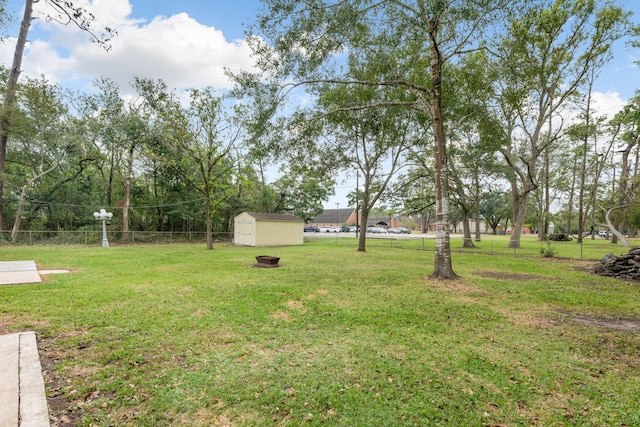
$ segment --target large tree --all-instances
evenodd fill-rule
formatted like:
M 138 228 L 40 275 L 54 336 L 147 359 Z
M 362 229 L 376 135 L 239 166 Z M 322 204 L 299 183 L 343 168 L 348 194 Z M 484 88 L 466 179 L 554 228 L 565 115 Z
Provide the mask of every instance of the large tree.
M 11 152 L 10 162 L 13 180 L 21 182 L 21 189 L 17 200 L 15 218 L 11 234 L 12 241 L 16 240 L 24 213 L 28 192 L 48 175 L 58 168 L 67 153 L 67 147 L 72 145 L 68 139 L 64 128 L 66 120 L 65 116 L 68 112 L 59 86 L 51 84 L 45 80 L 28 79 L 18 90 L 17 97 L 18 110 L 13 113 L 14 121 L 13 132 L 16 142 L 16 147 Z
M 388 105 L 388 100 L 372 86 L 344 86 L 334 87 L 330 85 L 323 88 L 318 101 L 326 124 L 323 126 L 325 137 L 320 151 L 336 158 L 338 167 L 346 167 L 352 177 L 356 173 L 360 187 L 356 191 L 356 205 L 364 228 L 371 211 L 387 191 L 389 184 L 404 164 L 404 160 L 410 148 L 419 144 L 424 137 L 424 132 L 421 125 L 416 119 L 415 114 L 408 114 L 397 107 Z M 359 236 L 358 251 L 362 252 L 366 251 L 366 234 L 362 232 Z M 359 108 L 366 103 L 368 108 Z
M 24 12 L 22 18 L 14 52 L 12 63 L 5 90 L 3 102 L 0 112 L 0 230 L 5 230 L 4 213 L 4 175 L 6 160 L 7 145 L 11 129 L 11 111 L 15 103 L 18 81 L 21 71 L 21 65 L 29 31 L 33 18 L 33 5 L 39 0 L 25 0 Z M 93 41 L 108 48 L 108 42 L 115 30 L 106 27 L 103 32 L 99 34 L 93 31 L 92 26 L 95 17 L 83 8 L 76 5 L 74 1 L 66 0 L 45 0 L 44 2 L 51 7 L 52 14 L 47 16 L 47 19 L 51 19 L 64 24 L 73 24 L 83 31 L 89 33 Z M 1 0 L 0 7 L 4 12 L 5 1 Z M 5 13 L 0 13 L 0 19 L 4 19 Z
M 461 0 L 444 1 L 438 0 L 392 0 L 373 2 L 369 0 L 337 1 L 315 0 L 300 2 L 296 0 L 267 0 L 265 12 L 259 16 L 258 27 L 254 28 L 254 47 L 259 56 L 259 64 L 270 71 L 270 76 L 298 85 L 305 84 L 312 93 L 315 83 L 354 86 L 370 86 L 389 93 L 385 98 L 388 104 L 416 110 L 428 119 L 434 140 L 434 158 L 436 213 L 436 248 L 433 278 L 450 279 L 457 277 L 452 268 L 448 217 L 449 207 L 446 119 L 443 91 L 448 83 L 443 80 L 443 68 L 479 46 L 482 39 L 489 36 L 483 31 L 488 25 L 501 23 L 496 14 L 504 12 L 507 4 L 515 5 L 514 1 L 490 0 L 477 1 Z M 362 64 L 377 68 L 377 73 L 366 73 L 360 78 L 348 72 L 356 66 L 361 68 Z M 354 109 L 379 108 L 381 103 L 370 105 L 365 102 Z M 264 40 L 272 44 L 272 49 L 265 45 Z
M 220 217 L 225 205 L 234 198 L 233 174 L 236 169 L 236 161 L 233 156 L 244 142 L 246 129 L 241 105 L 228 104 L 226 99 L 215 94 L 212 89 L 198 90 L 193 88 L 190 92 L 189 104 L 184 108 L 177 96 L 169 91 L 163 82 L 156 82 L 146 79 L 139 79 L 136 84 L 137 89 L 155 115 L 155 120 L 159 122 L 157 126 L 162 135 L 162 139 L 154 149 L 153 155 L 173 170 L 197 193 L 203 198 L 206 224 L 206 241 L 207 249 L 213 249 L 213 220 Z
M 603 65 L 610 56 L 611 44 L 623 36 L 628 20 L 628 14 L 611 2 L 555 0 L 535 2 L 520 15 L 515 15 L 510 20 L 510 29 L 498 39 L 493 51 L 496 56 L 496 63 L 501 71 L 500 82 L 494 88 L 498 92 L 497 114 L 502 123 L 505 143 L 500 150 L 506 163 L 513 171 L 510 177 L 513 198 L 514 222 L 509 247 L 520 248 L 520 238 L 525 219 L 525 210 L 530 196 L 538 187 L 540 161 L 550 144 L 556 140 L 562 124 L 560 118 L 563 111 L 575 97 L 577 90 L 591 71 Z M 549 122 L 556 123 L 553 129 L 547 130 Z

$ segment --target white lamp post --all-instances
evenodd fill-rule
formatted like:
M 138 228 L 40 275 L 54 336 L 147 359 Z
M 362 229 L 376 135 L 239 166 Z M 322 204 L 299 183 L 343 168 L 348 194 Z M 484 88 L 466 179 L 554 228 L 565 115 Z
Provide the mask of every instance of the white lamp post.
M 109 244 L 107 236 L 106 227 L 106 220 L 110 220 L 112 218 L 113 214 L 110 212 L 106 212 L 106 210 L 101 208 L 99 212 L 94 212 L 93 214 L 95 219 L 97 220 L 101 220 L 102 222 L 103 237 L 102 242 L 102 247 L 109 247 Z

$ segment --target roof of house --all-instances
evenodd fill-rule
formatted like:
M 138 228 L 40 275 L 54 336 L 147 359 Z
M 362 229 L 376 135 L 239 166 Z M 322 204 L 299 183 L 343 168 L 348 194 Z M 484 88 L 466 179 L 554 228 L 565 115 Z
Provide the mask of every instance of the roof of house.
M 244 212 L 259 221 L 275 221 L 298 222 L 304 222 L 303 220 L 293 215 L 286 214 L 270 213 L 246 212 Z
M 325 209 L 323 212 L 312 219 L 311 223 L 337 223 L 343 223 L 347 221 L 354 211 L 354 208 L 345 208 L 341 209 Z
M 369 216 L 367 220 L 367 226 L 376 225 L 381 226 L 385 226 L 389 224 L 390 220 L 388 216 L 383 217 Z

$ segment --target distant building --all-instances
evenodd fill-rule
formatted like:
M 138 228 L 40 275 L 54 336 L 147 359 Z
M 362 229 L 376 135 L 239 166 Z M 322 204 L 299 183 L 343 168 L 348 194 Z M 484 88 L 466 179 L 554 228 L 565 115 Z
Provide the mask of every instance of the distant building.
M 412 216 L 368 216 L 366 227 L 376 227 L 393 228 L 405 226 L 412 224 L 411 230 L 421 232 L 435 231 L 436 227 L 433 216 L 428 215 L 424 216 L 420 215 Z M 352 226 L 356 226 L 356 212 L 354 208 L 345 208 L 341 209 L 326 209 L 320 214 L 313 218 L 309 224 L 321 227 L 332 227 L 344 225 Z M 454 233 L 461 233 L 463 229 L 462 221 L 455 224 L 450 224 L 450 230 Z M 487 233 L 491 232 L 484 220 L 480 220 L 479 233 Z M 474 219 L 470 219 L 469 222 L 471 233 L 475 233 L 476 224 Z M 358 223 L 362 228 L 361 218 L 360 216 Z
M 312 219 L 309 225 L 335 227 L 343 225 L 356 225 L 356 212 L 354 208 L 345 208 L 341 209 L 325 209 L 323 212 Z
M 356 218 L 358 214 L 354 208 L 344 208 L 342 209 L 326 209 L 320 214 L 313 218 L 309 224 L 321 227 L 334 227 L 343 225 L 354 226 L 356 225 Z M 398 227 L 402 226 L 401 219 L 396 216 L 391 217 L 387 216 L 382 217 L 378 216 L 370 216 L 367 221 L 366 227 Z M 362 227 L 361 216 L 359 216 L 357 221 L 358 225 Z

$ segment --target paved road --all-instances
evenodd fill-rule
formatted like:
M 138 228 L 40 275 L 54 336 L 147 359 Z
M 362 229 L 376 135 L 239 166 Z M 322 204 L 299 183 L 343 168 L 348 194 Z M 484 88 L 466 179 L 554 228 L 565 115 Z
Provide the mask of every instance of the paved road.
M 430 234 L 428 233 L 396 234 L 391 233 L 381 234 L 367 233 L 367 238 L 386 239 L 435 239 L 435 233 Z M 355 238 L 357 234 L 353 232 L 345 233 L 323 232 L 305 232 L 303 236 L 311 238 L 339 238 L 343 237 L 348 238 Z

